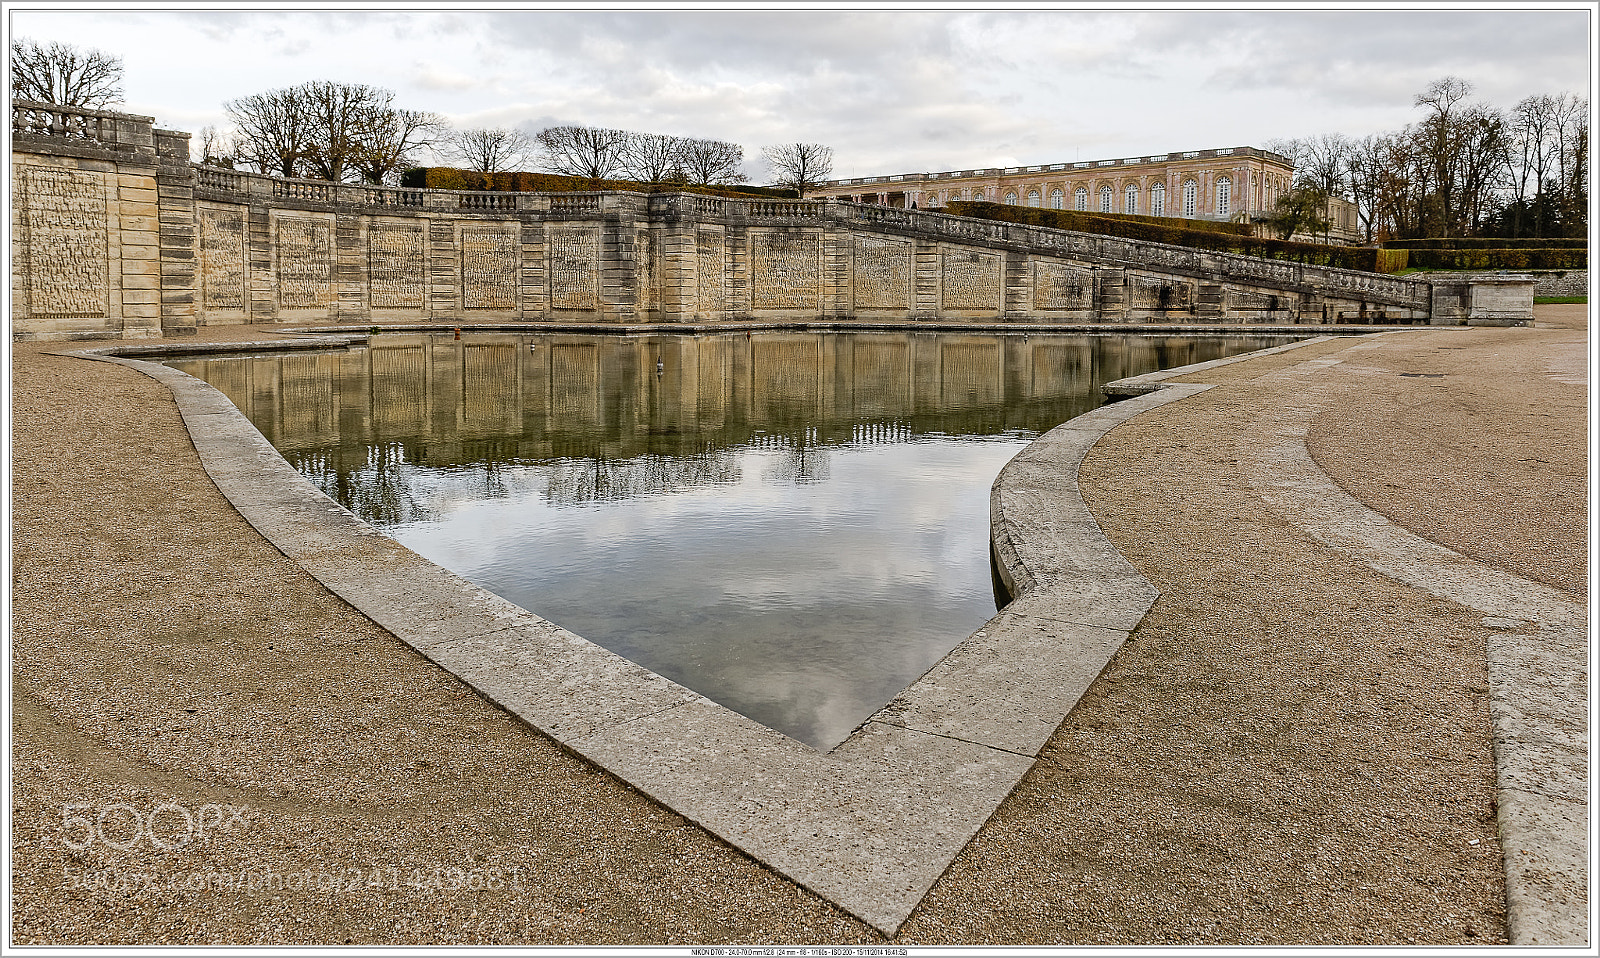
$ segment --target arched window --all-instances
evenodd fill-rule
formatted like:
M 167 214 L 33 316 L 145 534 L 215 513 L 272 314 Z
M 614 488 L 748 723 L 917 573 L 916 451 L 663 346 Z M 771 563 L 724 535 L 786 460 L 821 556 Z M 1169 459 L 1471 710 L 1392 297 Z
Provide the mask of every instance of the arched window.
M 1198 191 L 1197 183 L 1192 179 L 1184 183 L 1182 189 L 1182 215 L 1187 218 L 1193 218 L 1196 214 Z
M 1226 216 L 1230 213 L 1231 190 L 1231 180 L 1226 177 L 1220 177 L 1216 184 L 1217 204 L 1216 211 L 1219 216 Z
M 1017 194 L 1013 191 L 1009 191 L 1005 194 L 1004 201 L 1004 205 L 1017 205 L 1018 199 Z
M 1030 207 L 1039 207 L 1041 204 L 1041 196 L 1038 190 L 1030 190 L 1027 195 L 1027 205 Z
M 1150 187 L 1150 216 L 1165 216 L 1165 189 L 1163 183 L 1156 183 Z
M 1139 190 L 1137 184 L 1129 184 L 1125 187 L 1124 194 L 1125 200 L 1124 205 L 1125 207 L 1124 212 L 1131 215 L 1138 213 L 1138 198 Z
M 1075 209 L 1079 211 L 1087 211 L 1088 190 L 1080 185 L 1075 192 Z
M 1051 196 L 1051 209 L 1060 210 L 1064 208 L 1064 192 L 1059 188 L 1052 191 Z
M 980 189 L 973 190 L 973 201 L 978 202 L 984 201 L 985 197 L 984 190 Z
M 1100 211 L 1103 213 L 1112 213 L 1113 192 L 1111 187 L 1108 185 L 1102 187 L 1100 193 Z

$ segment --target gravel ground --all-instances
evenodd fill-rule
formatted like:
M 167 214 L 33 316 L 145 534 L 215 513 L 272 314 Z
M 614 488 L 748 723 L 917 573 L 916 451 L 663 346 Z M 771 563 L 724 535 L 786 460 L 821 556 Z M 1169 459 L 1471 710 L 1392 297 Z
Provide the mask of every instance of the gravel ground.
M 518 724 L 333 597 L 252 531 L 205 478 L 165 389 L 131 370 L 46 355 L 51 343 L 13 346 L 12 551 L 13 944 L 881 943 L 876 933 Z M 1204 380 L 1228 384 L 1117 428 L 1085 460 L 1084 493 L 1117 544 L 1164 593 L 1153 612 L 1056 734 L 1039 762 L 903 927 L 896 942 L 988 944 L 1503 943 L 1504 895 L 1495 833 L 1481 617 L 1395 584 L 1326 550 L 1269 516 L 1239 477 L 1229 437 L 1274 400 L 1260 373 L 1350 347 L 1348 340 L 1219 370 Z M 1444 378 L 1352 379 L 1351 399 L 1313 424 L 1313 454 L 1352 493 L 1408 528 L 1521 574 L 1581 592 L 1584 561 L 1582 385 L 1583 307 L 1554 315 L 1565 329 L 1422 331 L 1384 361 Z M 208 340 L 262 339 L 263 328 L 206 329 Z M 105 837 L 83 849 L 81 817 L 101 817 Z M 206 838 L 181 844 L 186 814 L 208 822 Z M 155 841 L 132 820 L 158 809 Z

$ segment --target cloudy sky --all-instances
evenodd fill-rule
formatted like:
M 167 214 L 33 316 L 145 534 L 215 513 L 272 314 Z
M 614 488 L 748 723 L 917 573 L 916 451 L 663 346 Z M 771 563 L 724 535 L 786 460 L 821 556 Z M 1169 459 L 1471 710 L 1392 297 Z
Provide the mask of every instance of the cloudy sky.
M 1419 116 L 1411 98 L 1434 80 L 1453 74 L 1473 83 L 1477 99 L 1503 109 L 1530 94 L 1590 91 L 1591 3 L 1514 9 L 1285 6 L 1169 9 L 1040 7 L 1018 10 L 800 8 L 623 10 L 487 6 L 473 11 L 352 6 L 339 12 L 309 9 L 152 9 L 7 6 L 10 35 L 100 48 L 123 57 L 126 111 L 154 116 L 160 126 L 192 131 L 226 123 L 227 100 L 315 78 L 364 83 L 394 89 L 399 106 L 442 113 L 459 127 L 514 126 L 531 133 L 551 124 L 573 123 L 730 140 L 744 146 L 751 180 L 764 183 L 761 145 L 802 140 L 833 146 L 836 177 L 1100 159 L 1239 145 L 1328 132 L 1358 135 L 1399 129 Z

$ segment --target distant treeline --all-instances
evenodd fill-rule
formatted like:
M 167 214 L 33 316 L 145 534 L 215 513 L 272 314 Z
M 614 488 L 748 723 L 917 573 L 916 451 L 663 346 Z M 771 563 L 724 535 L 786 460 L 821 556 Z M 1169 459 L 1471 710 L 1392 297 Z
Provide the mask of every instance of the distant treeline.
M 688 192 L 727 197 L 794 199 L 798 194 L 792 189 L 735 184 L 713 185 L 696 185 L 669 181 L 650 183 L 631 180 L 530 172 L 507 172 L 491 173 L 447 167 L 414 167 L 403 172 L 400 182 L 402 187 L 481 191 L 528 192 L 632 191 L 641 193 Z

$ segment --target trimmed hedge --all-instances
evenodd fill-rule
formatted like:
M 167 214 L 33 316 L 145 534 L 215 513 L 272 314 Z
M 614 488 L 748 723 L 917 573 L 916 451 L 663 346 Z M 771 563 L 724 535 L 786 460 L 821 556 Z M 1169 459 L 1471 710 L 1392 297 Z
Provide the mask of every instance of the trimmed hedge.
M 1391 274 L 1407 267 L 1407 251 L 1301 243 L 1259 238 L 1235 232 L 1196 227 L 1204 221 L 1146 217 L 1094 215 L 1080 212 L 962 201 L 949 203 L 942 209 L 950 214 L 1107 235 L 1199 249 L 1322 266 Z M 1242 227 L 1248 232 L 1248 224 L 1216 224 L 1209 225 Z M 1179 222 L 1185 226 L 1165 225 Z
M 1076 231 L 1109 234 L 1118 224 L 1141 223 L 1152 226 L 1205 231 L 1247 237 L 1252 233 L 1251 224 L 1125 214 L 1108 214 L 1071 210 L 1061 210 L 972 201 L 951 201 L 943 206 L 930 208 L 929 212 L 944 212 L 952 214 L 1004 220 Z M 1007 211 L 1002 215 L 992 215 L 986 212 L 964 212 L 964 210 L 988 210 L 992 209 Z
M 1519 239 L 1487 237 L 1474 238 L 1433 238 L 1386 241 L 1379 245 L 1386 249 L 1431 250 L 1482 249 L 1510 250 L 1515 249 L 1556 249 L 1587 248 L 1587 240 L 1582 238 L 1523 238 Z
M 644 193 L 689 192 L 734 198 L 751 197 L 791 199 L 797 197 L 793 189 L 752 186 L 694 186 L 674 183 L 650 184 L 627 180 L 603 179 L 525 172 L 485 174 L 477 171 L 438 167 L 407 169 L 401 177 L 402 187 L 478 191 L 521 192 L 551 192 L 628 191 Z
M 1530 249 L 1475 248 L 1471 249 L 1420 249 L 1395 251 L 1409 253 L 1410 268 L 1434 270 L 1559 270 L 1587 268 L 1588 252 L 1586 248 L 1534 248 Z

